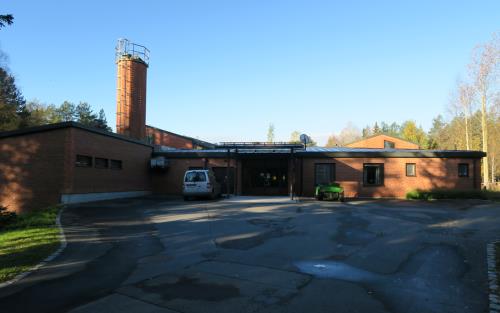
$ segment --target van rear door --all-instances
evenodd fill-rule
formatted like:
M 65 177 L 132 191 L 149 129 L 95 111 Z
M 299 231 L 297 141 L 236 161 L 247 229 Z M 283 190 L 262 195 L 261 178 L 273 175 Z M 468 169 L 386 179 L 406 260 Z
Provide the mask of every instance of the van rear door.
M 186 193 L 206 193 L 207 189 L 206 184 L 207 186 L 207 177 L 205 172 L 203 171 L 189 171 L 187 172 L 186 172 L 184 184 Z

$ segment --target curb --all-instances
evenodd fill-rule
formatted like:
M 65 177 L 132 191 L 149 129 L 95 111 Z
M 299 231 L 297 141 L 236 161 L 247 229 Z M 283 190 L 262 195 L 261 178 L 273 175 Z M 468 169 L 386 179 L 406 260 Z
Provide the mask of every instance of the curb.
M 489 313 L 500 313 L 500 299 L 498 295 L 498 276 L 499 274 L 496 269 L 496 244 L 500 242 L 500 240 L 496 240 L 491 242 L 487 244 L 487 262 L 488 272 L 489 294 Z
M 63 212 L 65 207 L 63 206 L 60 210 L 56 218 L 56 225 L 59 229 L 60 245 L 58 249 L 39 263 L 27 271 L 19 274 L 12 279 L 6 282 L 0 283 L 0 289 L 9 286 L 18 281 L 24 278 L 34 272 L 54 259 L 61 254 L 66 247 L 67 243 L 63 228 L 61 222 L 61 216 Z

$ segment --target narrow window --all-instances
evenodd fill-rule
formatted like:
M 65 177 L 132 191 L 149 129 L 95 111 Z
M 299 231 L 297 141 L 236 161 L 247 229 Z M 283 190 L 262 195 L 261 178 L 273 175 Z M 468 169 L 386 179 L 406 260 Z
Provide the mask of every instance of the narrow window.
M 108 166 L 109 160 L 104 158 L 100 158 L 96 157 L 95 160 L 95 168 L 108 168 Z
M 376 186 L 383 185 L 384 181 L 384 165 L 382 164 L 372 163 L 370 164 L 364 164 L 363 175 L 363 179 L 364 185 L 369 186 Z
M 384 140 L 384 149 L 394 149 L 395 147 L 395 143 L 391 141 Z
M 122 169 L 122 161 L 120 160 L 112 160 L 114 159 L 110 160 L 110 168 L 113 169 Z
M 458 165 L 458 176 L 461 177 L 469 177 L 469 164 L 467 163 L 461 163 L 459 164 Z
M 413 177 L 417 176 L 416 175 L 416 164 L 414 163 L 406 163 L 406 176 Z
M 315 185 L 323 185 L 333 183 L 335 180 L 335 164 L 333 163 L 325 163 L 321 164 L 315 164 Z
M 91 156 L 81 155 L 77 155 L 76 158 L 75 166 L 80 167 L 92 167 L 92 158 Z

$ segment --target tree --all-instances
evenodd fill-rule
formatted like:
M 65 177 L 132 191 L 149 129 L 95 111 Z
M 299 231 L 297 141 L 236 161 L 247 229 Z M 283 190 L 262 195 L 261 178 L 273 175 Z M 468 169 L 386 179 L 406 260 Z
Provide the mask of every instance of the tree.
M 107 121 L 103 108 L 99 111 L 98 115 L 94 114 L 89 104 L 82 102 L 76 107 L 71 103 L 65 100 L 58 108 L 54 104 L 46 105 L 35 99 L 28 102 L 26 106 L 29 116 L 27 123 L 28 126 L 33 126 L 49 124 L 61 122 L 75 121 L 76 120 L 87 126 L 93 127 L 104 130 L 111 131 L 111 128 L 107 126 Z
M 275 129 L 274 124 L 270 123 L 268 128 L 267 137 L 267 142 L 271 143 L 274 142 L 275 134 Z
M 76 118 L 77 120 L 77 115 L 76 108 L 74 104 L 68 101 L 64 101 L 57 110 L 58 120 L 58 122 L 64 122 L 75 121 Z
M 475 90 L 473 86 L 465 82 L 461 81 L 457 81 L 456 91 L 452 98 L 451 107 L 452 113 L 456 116 L 463 117 L 464 121 L 464 126 L 463 131 L 460 131 L 460 133 L 464 133 L 465 143 L 465 150 L 471 150 L 470 139 L 470 117 L 474 100 Z
M 26 108 L 29 113 L 28 123 L 27 121 L 28 126 L 35 126 L 49 124 L 59 122 L 57 114 L 57 108 L 53 105 L 46 105 L 35 99 L 27 102 Z
M 498 36 L 494 35 L 492 40 L 486 44 L 477 46 L 474 52 L 472 62 L 469 67 L 470 73 L 479 96 L 481 105 L 482 148 L 485 153 L 488 154 L 488 145 L 487 108 L 492 96 L 492 86 L 497 76 L 500 62 L 500 40 Z M 489 181 L 489 172 L 488 157 L 483 157 L 483 182 L 486 187 L 488 187 Z
M 8 14 L 4 15 L 0 15 L 0 30 L 3 26 L 4 27 L 7 25 L 11 25 L 13 22 L 14 18 L 12 14 Z
M 293 131 L 291 134 L 290 139 L 290 143 L 301 143 L 300 138 L 300 132 L 298 131 Z
M 466 146 L 466 150 L 470 150 L 469 129 L 469 123 L 471 108 L 473 101 L 475 91 L 473 87 L 464 83 L 459 86 L 459 102 L 462 108 L 464 116 L 465 122 L 465 130 Z
M 16 86 L 14 77 L 8 73 L 5 69 L 0 67 L 0 130 L 6 131 L 7 130 L 13 130 L 21 127 L 25 127 L 26 121 L 29 115 L 26 109 L 26 102 L 20 91 Z
M 389 126 L 389 130 L 388 134 L 393 136 L 400 137 L 401 135 L 401 127 L 398 123 L 394 122 Z
M 381 132 L 385 134 L 388 134 L 390 129 L 389 125 L 384 121 L 382 121 L 381 124 Z
M 428 133 L 428 149 L 443 149 L 443 143 L 448 140 L 444 136 L 448 135 L 446 131 L 447 125 L 444 120 L 442 115 L 438 115 L 437 117 L 433 119 L 432 126 Z
M 94 123 L 97 118 L 96 114 L 92 111 L 91 107 L 88 103 L 84 102 L 80 102 L 76 107 L 76 110 L 75 108 L 77 122 L 87 126 L 94 126 Z
M 410 120 L 403 123 L 402 126 L 401 134 L 403 138 L 409 141 L 417 144 L 421 147 L 423 147 L 427 146 L 427 138 L 426 134 L 420 125 L 418 128 L 415 122 L 416 121 Z
M 361 137 L 361 132 L 352 122 L 348 122 L 348 123 L 341 131 L 338 138 L 339 142 L 339 144 L 343 146 L 349 143 L 359 140 Z
M 381 133 L 380 127 L 379 127 L 377 122 L 375 122 L 372 133 L 375 135 Z
M 370 127 L 368 126 L 366 126 L 366 127 L 362 129 L 362 138 L 366 138 L 372 135 L 372 131 Z
M 327 142 L 325 146 L 326 147 L 336 147 L 341 145 L 340 142 L 339 138 L 333 134 L 332 135 L 328 137 Z
M 99 112 L 98 116 L 94 121 L 94 127 L 100 129 L 111 131 L 111 128 L 107 125 L 107 121 L 104 110 L 102 108 Z
M 500 143 L 498 139 L 500 136 L 500 96 L 495 98 L 496 102 L 492 105 L 489 112 L 488 125 L 489 140 L 488 147 L 489 153 L 488 155 L 491 173 L 491 182 L 495 182 L 496 180 L 500 178 L 500 167 L 499 163 L 500 155 Z

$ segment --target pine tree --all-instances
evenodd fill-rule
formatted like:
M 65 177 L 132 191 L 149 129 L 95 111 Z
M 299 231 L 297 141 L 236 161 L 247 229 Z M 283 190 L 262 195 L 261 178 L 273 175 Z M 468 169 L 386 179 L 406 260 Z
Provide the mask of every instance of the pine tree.
M 5 69 L 0 67 L 0 130 L 11 130 L 26 126 L 29 117 L 29 113 L 26 109 L 26 102 L 20 91 L 16 86 L 14 77 L 8 73 Z
M 77 106 L 75 112 L 76 110 L 76 117 L 78 122 L 84 125 L 89 126 L 94 126 L 95 121 L 97 117 L 95 113 L 94 114 L 91 107 L 88 103 L 84 102 L 80 102 Z
M 4 27 L 7 25 L 11 25 L 13 22 L 14 18 L 12 14 L 8 14 L 4 15 L 0 15 L 0 30 L 3 26 Z
M 95 119 L 94 124 L 93 126 L 96 128 L 105 130 L 110 131 L 111 131 L 111 128 L 107 126 L 107 121 L 104 110 L 102 108 L 99 112 L 98 117 Z

